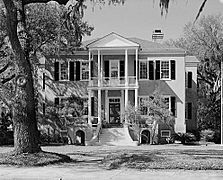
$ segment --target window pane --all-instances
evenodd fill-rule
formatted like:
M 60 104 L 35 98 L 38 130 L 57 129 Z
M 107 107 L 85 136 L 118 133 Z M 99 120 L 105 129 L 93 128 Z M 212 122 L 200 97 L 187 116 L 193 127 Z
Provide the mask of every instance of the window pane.
M 161 78 L 165 78 L 163 79 L 168 78 L 169 78 L 169 70 L 170 72 L 169 67 L 169 61 L 162 61 L 161 64 Z
M 82 62 L 81 71 L 82 69 L 82 80 L 90 79 L 89 78 L 89 63 L 87 62 Z
M 60 79 L 63 80 L 68 80 L 68 62 L 62 62 L 60 63 L 61 67 L 60 71 L 61 77 Z
M 140 62 L 140 79 L 147 79 L 147 62 Z
M 166 104 L 166 108 L 169 109 L 170 105 L 170 101 L 169 97 L 165 97 L 164 100 Z
M 170 131 L 168 130 L 164 131 L 161 131 L 161 137 L 170 137 Z
M 148 115 L 148 108 L 145 104 L 145 100 L 146 101 L 149 99 L 146 97 L 142 97 L 144 98 L 140 98 L 140 107 L 141 115 Z

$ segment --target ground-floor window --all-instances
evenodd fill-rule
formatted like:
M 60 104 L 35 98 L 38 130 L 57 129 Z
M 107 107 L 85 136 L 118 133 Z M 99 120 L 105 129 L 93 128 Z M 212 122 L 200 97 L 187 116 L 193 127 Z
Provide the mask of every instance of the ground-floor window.
M 171 136 L 171 134 L 170 130 L 161 130 L 161 137 L 165 137 L 166 138 Z

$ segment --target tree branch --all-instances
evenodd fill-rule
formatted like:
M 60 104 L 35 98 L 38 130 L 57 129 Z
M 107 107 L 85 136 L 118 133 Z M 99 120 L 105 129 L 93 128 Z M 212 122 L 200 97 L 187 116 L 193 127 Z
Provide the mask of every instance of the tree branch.
M 33 3 L 47 3 L 51 1 L 53 0 L 51 0 L 25 0 L 23 1 L 24 5 L 25 5 Z M 69 0 L 54 0 L 55 1 L 60 4 L 62 5 L 66 5 Z
M 7 70 L 7 68 L 12 64 L 9 62 L 1 69 L 0 70 L 0 74 Z
M 3 79 L 1 83 L 4 84 L 7 82 L 8 82 L 14 78 L 15 78 L 15 74 L 13 74 L 13 75 L 7 78 Z

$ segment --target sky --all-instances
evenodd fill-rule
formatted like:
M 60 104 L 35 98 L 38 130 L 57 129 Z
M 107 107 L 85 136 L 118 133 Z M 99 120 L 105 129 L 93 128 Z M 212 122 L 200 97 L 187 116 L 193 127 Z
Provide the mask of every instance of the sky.
M 84 37 L 83 40 L 87 40 L 102 37 L 112 32 L 115 32 L 125 37 L 136 37 L 148 40 L 151 40 L 153 30 L 158 29 L 162 29 L 164 36 L 164 40 L 172 39 L 176 39 L 180 37 L 183 33 L 183 28 L 189 21 L 194 21 L 201 4 L 202 4 L 203 0 L 170 0 L 169 11 L 167 15 L 162 17 L 160 13 L 159 0 L 126 0 L 124 5 L 110 6 L 106 5 L 101 8 L 97 5 L 95 6 L 88 1 L 84 19 L 91 25 L 95 28 L 90 37 Z M 208 0 L 203 11 L 201 15 L 216 14 L 220 14 L 223 10 L 223 0 Z

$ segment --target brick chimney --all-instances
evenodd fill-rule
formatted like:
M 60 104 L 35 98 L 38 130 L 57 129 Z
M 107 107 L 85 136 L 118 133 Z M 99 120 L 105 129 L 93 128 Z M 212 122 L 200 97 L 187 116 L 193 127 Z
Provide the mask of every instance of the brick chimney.
M 163 39 L 164 35 L 165 34 L 163 34 L 161 29 L 157 29 L 153 31 L 152 37 L 152 41 L 154 42 L 161 43 Z

